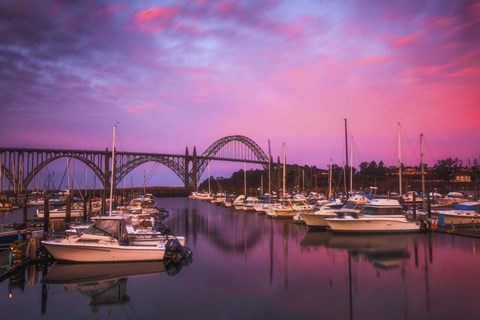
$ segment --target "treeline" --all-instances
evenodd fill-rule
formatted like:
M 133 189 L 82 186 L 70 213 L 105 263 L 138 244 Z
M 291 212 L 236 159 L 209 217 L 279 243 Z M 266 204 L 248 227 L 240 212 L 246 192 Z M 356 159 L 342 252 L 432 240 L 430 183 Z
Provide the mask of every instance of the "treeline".
M 337 193 L 349 188 L 350 170 L 352 171 L 353 181 L 352 185 L 354 190 L 367 192 L 371 186 L 377 187 L 381 192 L 398 191 L 398 167 L 394 166 L 386 167 L 383 161 L 361 162 L 358 168 L 346 168 L 333 163 L 331 169 L 332 174 L 331 183 L 333 188 Z M 437 161 L 431 168 L 424 164 L 425 181 L 427 179 L 429 188 L 445 192 L 456 189 L 456 185 L 451 183 L 455 174 L 461 173 L 471 176 L 472 189 L 478 185 L 480 166 L 476 158 L 470 166 L 465 166 L 461 160 L 456 157 Z M 287 165 L 286 172 L 286 190 L 291 191 L 304 191 L 327 192 L 329 185 L 329 168 L 323 169 L 312 166 Z M 210 189 L 215 192 L 224 191 L 239 193 L 244 193 L 244 171 L 240 170 L 233 173 L 230 178 L 218 177 L 210 177 Z M 252 195 L 261 193 L 261 187 L 263 184 L 263 193 L 268 192 L 268 170 L 260 169 L 246 171 L 247 193 Z M 416 190 L 420 186 L 421 174 L 421 168 L 420 164 L 414 167 L 406 167 L 402 165 L 402 177 L 406 189 Z M 271 185 L 271 191 L 279 192 L 282 187 L 282 172 L 283 168 L 280 163 L 272 164 L 270 177 Z M 199 189 L 208 191 L 208 177 L 200 184 Z

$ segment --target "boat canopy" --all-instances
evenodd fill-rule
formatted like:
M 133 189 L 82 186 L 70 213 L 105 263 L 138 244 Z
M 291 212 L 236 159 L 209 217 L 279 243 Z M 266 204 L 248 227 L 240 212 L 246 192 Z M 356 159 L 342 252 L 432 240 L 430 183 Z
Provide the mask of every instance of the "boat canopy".
M 98 235 L 105 236 L 110 236 L 115 238 L 120 241 L 124 241 L 128 239 L 128 235 L 125 222 L 123 219 L 113 218 L 104 219 L 96 219 L 91 226 L 84 231 L 84 234 Z
M 461 203 L 453 206 L 453 209 L 456 210 L 468 211 L 472 211 L 472 210 L 478 213 L 480 213 L 480 203 Z

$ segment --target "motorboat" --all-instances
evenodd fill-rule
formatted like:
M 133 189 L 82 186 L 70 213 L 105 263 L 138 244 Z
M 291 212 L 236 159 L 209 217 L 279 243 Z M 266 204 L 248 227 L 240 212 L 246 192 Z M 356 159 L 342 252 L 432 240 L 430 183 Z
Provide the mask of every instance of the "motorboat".
M 471 225 L 480 222 L 480 201 L 475 201 L 471 202 L 467 202 L 459 203 L 454 205 L 451 210 L 432 210 L 431 212 L 432 216 L 437 218 L 439 222 L 439 225 L 451 225 L 452 223 L 457 226 L 467 225 Z
M 42 243 L 51 255 L 58 261 L 79 262 L 109 262 L 132 261 L 143 261 L 162 260 L 164 259 L 167 248 L 173 239 L 166 242 L 158 241 L 156 245 L 142 246 L 130 244 L 125 219 L 118 216 L 110 216 L 108 217 L 99 217 L 95 219 L 90 227 L 83 231 L 80 235 L 68 236 L 62 239 L 44 240 Z
M 231 205 L 235 210 L 242 210 L 244 209 L 245 197 L 244 195 L 240 195 L 234 199 Z
M 300 217 L 305 223 L 309 229 L 324 229 L 328 227 L 328 225 L 325 220 L 327 218 L 333 218 L 338 217 L 335 211 L 340 209 L 345 205 L 341 202 L 335 201 L 336 202 L 331 202 L 323 204 L 319 209 L 313 212 L 306 212 L 300 213 Z
M 262 202 L 257 197 L 249 196 L 244 201 L 243 211 L 248 212 L 253 212 L 257 211 L 256 208 L 257 207 L 262 206 Z
M 306 212 L 301 214 L 302 218 L 310 229 L 324 229 L 328 227 L 328 223 L 324 220 L 327 218 L 334 218 L 348 216 L 360 213 L 364 206 L 370 202 L 370 198 L 368 196 L 360 194 L 355 194 L 348 199 L 345 203 L 341 202 L 339 198 L 335 201 L 324 203 L 320 206 L 319 210 L 310 213 Z
M 358 215 L 346 216 L 342 218 L 325 218 L 330 230 L 334 232 L 357 233 L 386 233 L 409 232 L 417 232 L 421 230 L 422 225 L 421 221 L 407 218 L 407 213 L 397 199 L 372 199 L 361 211 Z
M 308 205 L 305 199 L 297 199 L 293 198 L 293 199 L 287 198 L 289 199 L 282 199 L 277 203 L 269 207 L 266 212 L 266 214 L 274 218 L 294 218 L 298 214 L 304 212 L 310 212 L 314 209 L 314 205 Z

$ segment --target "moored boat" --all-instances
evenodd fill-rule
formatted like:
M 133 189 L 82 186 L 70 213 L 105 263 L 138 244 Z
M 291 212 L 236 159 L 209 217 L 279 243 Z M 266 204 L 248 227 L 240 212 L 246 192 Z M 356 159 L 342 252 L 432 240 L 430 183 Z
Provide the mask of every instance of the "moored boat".
M 358 215 L 348 216 L 341 218 L 329 218 L 325 219 L 330 230 L 334 232 L 355 233 L 386 233 L 409 232 L 417 232 L 421 230 L 422 222 L 417 220 L 407 219 L 407 213 L 397 200 L 391 199 L 375 199 L 366 205 Z
M 453 223 L 455 226 L 470 225 L 480 222 L 480 201 L 475 201 L 471 202 L 467 202 L 459 203 L 453 206 L 452 210 L 432 210 L 432 216 L 437 218 L 439 222 L 439 225 L 449 225 Z
M 63 239 L 46 240 L 41 242 L 55 259 L 59 261 L 78 262 L 103 262 L 140 261 L 163 260 L 169 243 L 159 241 L 155 246 L 144 246 L 132 245 L 128 243 L 128 234 L 125 221 L 122 217 L 100 217 L 95 219 L 92 225 L 81 234 L 77 236 L 68 236 Z

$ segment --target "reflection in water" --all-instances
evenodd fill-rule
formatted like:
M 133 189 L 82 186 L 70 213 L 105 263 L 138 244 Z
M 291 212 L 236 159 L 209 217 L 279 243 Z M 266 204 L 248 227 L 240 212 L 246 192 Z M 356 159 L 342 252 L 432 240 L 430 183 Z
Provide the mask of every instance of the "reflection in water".
M 391 269 L 401 267 L 402 261 L 410 259 L 409 245 L 414 243 L 418 236 L 417 234 L 383 235 L 343 235 L 335 234 L 330 238 L 326 244 L 327 248 L 342 249 L 347 251 L 351 258 L 358 261 L 365 260 L 371 262 L 376 268 L 385 269 Z
M 178 273 L 183 266 L 189 264 L 190 261 L 181 260 L 179 261 L 158 261 L 136 262 L 110 263 L 92 263 L 70 264 L 56 264 L 52 266 L 44 276 L 42 281 L 43 285 L 63 285 L 66 290 L 75 289 L 90 298 L 90 305 L 93 311 L 98 311 L 98 307 L 102 305 L 122 304 L 127 303 L 131 300 L 127 294 L 127 281 L 129 277 L 150 275 L 166 273 L 170 275 L 174 275 Z M 48 298 L 42 297 L 44 301 Z
M 127 311 L 129 319 L 158 319 L 160 309 L 162 317 L 176 319 L 315 319 L 439 319 L 453 316 L 464 319 L 478 317 L 477 307 L 480 260 L 476 248 L 480 239 L 457 237 L 446 234 L 363 235 L 350 236 L 319 231 L 310 233 L 306 227 L 287 220 L 273 220 L 264 215 L 240 212 L 202 202 L 185 199 L 158 199 L 159 204 L 171 212 L 164 221 L 177 235 L 186 235 L 186 245 L 194 251 L 195 261 L 174 277 L 157 275 L 175 274 L 178 270 L 167 265 L 135 267 L 123 270 L 121 265 L 98 267 L 82 265 L 85 269 L 62 271 L 59 265 L 43 269 L 49 273 L 42 277 L 42 320 L 65 318 L 69 311 L 78 318 L 89 318 L 94 310 L 99 318 L 124 318 Z M 0 307 L 6 318 L 39 318 L 39 310 L 29 311 L 21 306 L 26 302 L 38 302 L 40 293 L 26 285 L 24 290 L 7 301 L 2 294 L 7 290 L 7 281 L 0 282 Z M 29 281 L 30 286 L 39 285 Z

